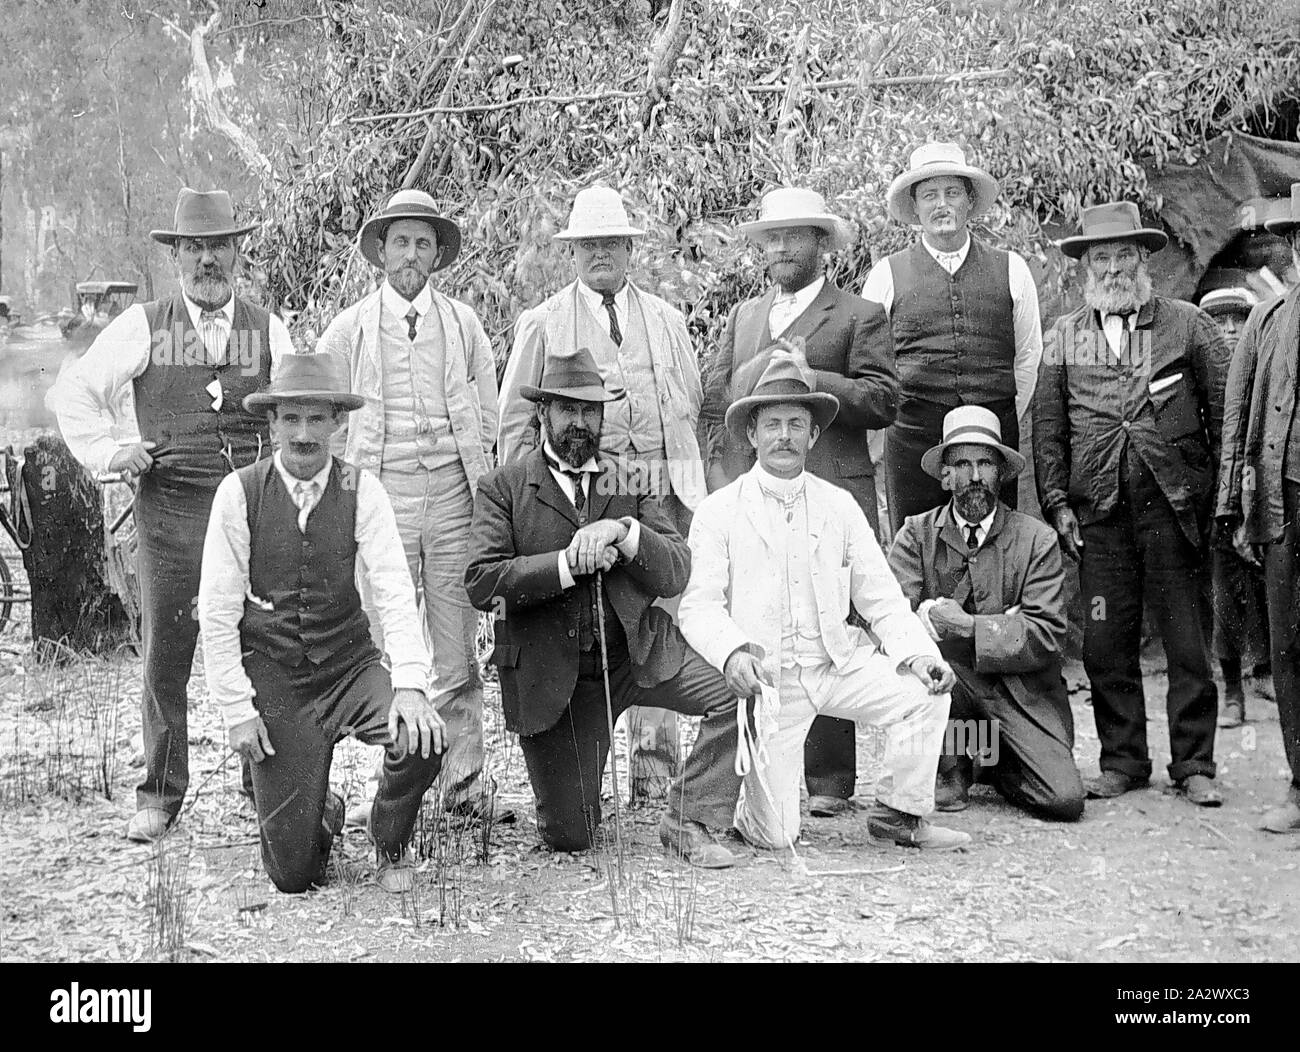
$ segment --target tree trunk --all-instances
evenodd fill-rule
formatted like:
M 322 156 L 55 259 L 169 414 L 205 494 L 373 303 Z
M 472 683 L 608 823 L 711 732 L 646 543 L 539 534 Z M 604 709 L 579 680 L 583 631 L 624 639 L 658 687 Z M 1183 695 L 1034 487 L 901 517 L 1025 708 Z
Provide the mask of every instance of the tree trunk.
M 47 432 L 25 449 L 21 479 L 10 479 L 11 487 L 21 486 L 30 506 L 32 543 L 22 555 L 32 592 L 31 619 L 33 643 L 38 653 L 51 643 L 61 643 L 75 650 L 106 653 L 133 639 L 135 626 L 106 578 L 104 527 L 100 486 L 91 479 L 58 436 Z

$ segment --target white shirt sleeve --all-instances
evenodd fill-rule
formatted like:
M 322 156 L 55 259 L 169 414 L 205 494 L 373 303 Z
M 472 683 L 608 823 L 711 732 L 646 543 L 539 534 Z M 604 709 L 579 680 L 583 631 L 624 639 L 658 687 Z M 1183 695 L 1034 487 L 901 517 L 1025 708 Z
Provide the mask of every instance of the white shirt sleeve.
M 617 549 L 624 558 L 630 561 L 634 559 L 639 551 L 640 533 L 640 521 L 630 516 L 622 520 L 627 527 L 627 534 L 624 540 L 615 545 Z
M 198 612 L 203 641 L 205 676 L 210 697 L 220 706 L 227 729 L 257 717 L 252 701 L 255 692 L 243 666 L 239 627 L 244 613 L 245 595 L 249 588 L 249 559 L 250 543 L 245 495 L 240 477 L 232 473 L 222 480 L 215 494 L 204 543 L 198 601 Z
M 888 316 L 891 310 L 894 291 L 894 286 L 891 267 L 887 258 L 876 263 L 869 272 L 861 293 L 861 298 L 881 304 Z
M 121 435 L 136 435 L 138 426 L 136 422 L 116 419 L 125 387 L 144 371 L 149 361 L 151 337 L 143 305 L 135 304 L 111 321 L 97 337 L 81 358 L 66 369 L 50 392 L 46 404 L 56 416 L 60 431 L 72 454 L 91 474 L 105 471 L 119 448 L 113 429 L 117 426 Z M 132 398 L 126 404 L 135 405 Z
M 1023 419 L 1031 403 L 1037 380 L 1039 366 L 1043 353 L 1043 342 L 1038 297 L 1032 275 L 1024 259 L 1015 252 L 1010 252 L 1008 272 L 1010 291 L 1013 302 L 1013 324 L 1015 340 L 1014 374 L 1016 386 L 1016 405 L 1017 419 Z
M 359 474 L 355 539 L 358 545 L 358 557 L 370 587 L 374 608 L 379 620 L 390 665 L 393 688 L 425 691 L 428 686 L 431 663 L 418 615 L 415 593 L 391 502 L 378 480 L 364 468 Z

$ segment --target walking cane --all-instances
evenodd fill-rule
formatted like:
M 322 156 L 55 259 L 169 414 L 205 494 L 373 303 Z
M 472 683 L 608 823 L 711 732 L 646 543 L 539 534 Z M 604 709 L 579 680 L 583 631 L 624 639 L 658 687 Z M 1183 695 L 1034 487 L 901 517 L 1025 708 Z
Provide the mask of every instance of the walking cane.
M 603 572 L 598 570 L 595 575 L 596 608 L 609 740 L 609 750 L 614 803 L 615 833 L 620 882 L 625 881 L 624 866 L 624 849 L 621 816 L 620 792 L 618 768 L 614 737 L 614 722 L 611 692 L 609 682 L 609 670 L 604 617 L 603 582 Z

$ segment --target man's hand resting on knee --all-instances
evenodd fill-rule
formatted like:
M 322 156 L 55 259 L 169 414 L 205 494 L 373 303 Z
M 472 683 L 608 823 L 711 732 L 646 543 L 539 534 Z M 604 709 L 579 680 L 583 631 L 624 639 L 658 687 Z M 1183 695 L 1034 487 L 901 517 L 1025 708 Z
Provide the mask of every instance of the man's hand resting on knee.
M 228 731 L 228 742 L 231 749 L 253 763 L 259 763 L 268 756 L 275 756 L 275 751 L 271 744 L 266 727 L 260 716 L 232 726 Z
M 399 742 L 399 723 L 405 723 L 407 730 L 407 754 L 412 755 L 418 751 L 425 760 L 430 756 L 430 752 L 441 754 L 446 746 L 447 734 L 445 724 L 423 692 L 419 690 L 404 688 L 395 691 L 388 721 L 389 738 L 394 742 Z

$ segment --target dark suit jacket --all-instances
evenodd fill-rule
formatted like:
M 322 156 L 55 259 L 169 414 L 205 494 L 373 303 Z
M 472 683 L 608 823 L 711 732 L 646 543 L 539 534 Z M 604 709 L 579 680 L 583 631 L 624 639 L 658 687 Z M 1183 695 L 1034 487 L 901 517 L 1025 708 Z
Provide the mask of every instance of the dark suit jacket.
M 1225 395 L 1217 515 L 1245 523 L 1248 541 L 1266 544 L 1280 539 L 1286 522 L 1283 505 L 1285 458 L 1296 405 L 1297 357 L 1300 352 L 1300 288 L 1258 306 L 1252 312 L 1235 351 L 1228 373 Z
M 815 475 L 851 491 L 875 528 L 877 524 L 876 492 L 866 430 L 887 428 L 896 418 L 899 387 L 888 317 L 881 306 L 840 290 L 828 280 L 808 308 L 782 333 L 783 338 L 803 337 L 808 364 L 815 371 L 817 390 L 832 393 L 840 400 L 839 414 L 808 455 L 807 468 Z M 774 340 L 768 327 L 768 315 L 778 290 L 774 289 L 740 304 L 729 315 L 717 352 L 705 370 L 703 404 L 700 417 L 709 491 L 716 490 L 748 470 L 754 462 L 754 450 L 728 435 L 724 421 L 726 409 L 735 399 L 750 394 L 766 365 Z
M 578 529 L 576 509 L 554 479 L 539 448 L 481 478 L 477 486 L 465 584 L 474 607 L 494 614 L 495 647 L 489 661 L 499 668 L 506 728 L 522 735 L 538 734 L 554 725 L 569 704 L 579 673 L 578 626 L 582 588 L 561 589 L 558 559 Z M 640 541 L 636 558 L 619 564 L 604 575 L 604 593 L 625 630 L 637 684 L 653 687 L 680 672 L 687 647 L 670 615 L 653 601 L 678 595 L 686 587 L 690 564 L 689 550 L 657 497 L 642 495 L 620 478 L 614 462 L 601 459 L 602 473 L 589 484 L 589 521 L 630 517 L 640 522 Z
M 914 609 L 925 599 L 952 598 L 963 605 L 972 594 L 976 610 L 972 668 L 970 640 L 942 640 L 939 645 L 947 660 L 965 665 L 977 674 L 998 679 L 1026 712 L 1038 712 L 1043 722 L 1072 739 L 1072 719 L 1062 672 L 1062 647 L 1067 630 L 1063 586 L 1063 570 L 1056 532 L 1042 522 L 999 503 L 985 542 L 972 557 L 953 517 L 950 503 L 904 520 L 888 555 L 891 568 Z

